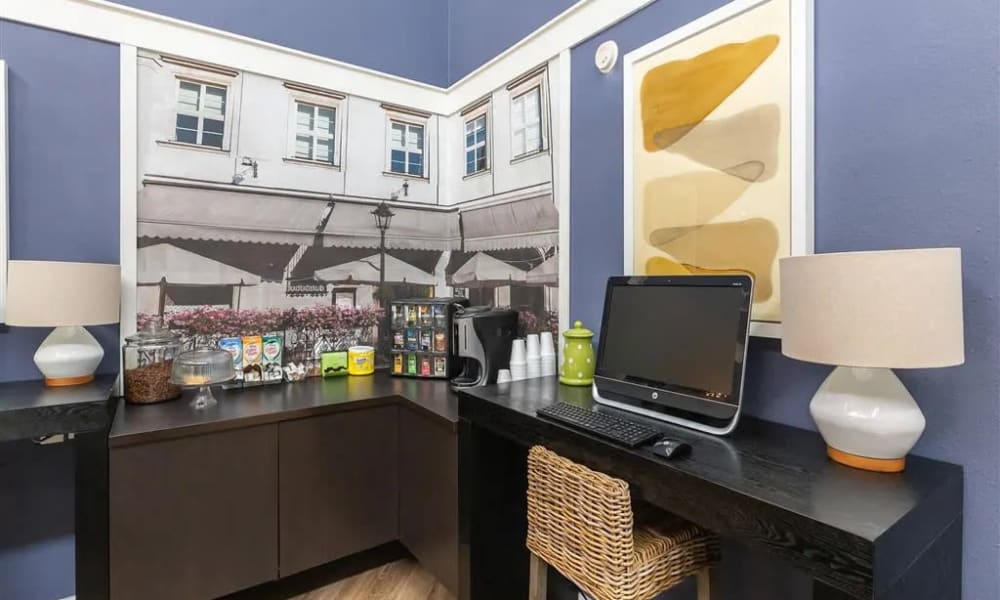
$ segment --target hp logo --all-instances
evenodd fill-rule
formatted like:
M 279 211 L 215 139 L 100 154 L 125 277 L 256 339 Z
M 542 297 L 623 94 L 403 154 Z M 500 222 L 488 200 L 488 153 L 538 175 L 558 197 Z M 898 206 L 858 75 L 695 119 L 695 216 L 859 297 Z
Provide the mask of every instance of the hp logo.
M 654 400 L 658 399 L 658 392 L 654 392 L 656 391 L 652 392 L 651 397 Z

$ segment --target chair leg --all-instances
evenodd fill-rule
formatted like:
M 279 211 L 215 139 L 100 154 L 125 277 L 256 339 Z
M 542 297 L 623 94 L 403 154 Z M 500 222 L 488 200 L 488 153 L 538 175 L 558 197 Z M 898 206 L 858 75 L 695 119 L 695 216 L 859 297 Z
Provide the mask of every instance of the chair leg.
M 699 570 L 696 575 L 697 596 L 697 600 L 711 600 L 710 579 L 710 567 L 706 567 Z
M 547 564 L 540 558 L 532 553 L 530 556 L 530 572 L 529 595 L 529 600 L 546 600 L 547 596 Z

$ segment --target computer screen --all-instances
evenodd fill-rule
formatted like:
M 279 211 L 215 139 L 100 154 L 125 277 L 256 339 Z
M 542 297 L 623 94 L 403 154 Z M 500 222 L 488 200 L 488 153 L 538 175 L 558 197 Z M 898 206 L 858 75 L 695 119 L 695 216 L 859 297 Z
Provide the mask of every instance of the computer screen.
M 747 276 L 691 276 L 684 277 L 612 278 L 608 285 L 596 373 L 599 387 L 603 384 L 613 396 L 615 392 L 650 404 L 717 419 L 731 418 L 740 400 L 753 281 Z

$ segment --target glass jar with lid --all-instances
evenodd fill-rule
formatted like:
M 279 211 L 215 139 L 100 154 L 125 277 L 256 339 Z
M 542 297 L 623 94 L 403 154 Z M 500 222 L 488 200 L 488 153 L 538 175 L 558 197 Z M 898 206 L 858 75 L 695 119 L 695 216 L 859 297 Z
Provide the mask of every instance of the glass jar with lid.
M 126 343 L 123 348 L 124 394 L 127 402 L 135 404 L 147 404 L 166 401 L 179 397 L 182 389 L 170 381 L 174 358 L 182 351 L 182 341 L 180 336 L 167 328 L 160 319 L 153 319 L 138 332 L 125 338 Z

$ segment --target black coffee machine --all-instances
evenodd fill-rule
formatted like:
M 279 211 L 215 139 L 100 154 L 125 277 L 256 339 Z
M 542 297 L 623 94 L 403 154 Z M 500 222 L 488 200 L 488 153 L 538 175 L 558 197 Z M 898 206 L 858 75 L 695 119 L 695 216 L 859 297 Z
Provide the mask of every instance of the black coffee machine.
M 518 315 L 517 311 L 506 309 L 497 309 L 487 306 L 458 308 L 453 317 L 453 343 L 454 355 L 458 357 L 461 373 L 451 380 L 454 387 L 470 387 L 487 385 L 496 383 L 498 371 L 509 367 L 512 342 L 517 333 Z

